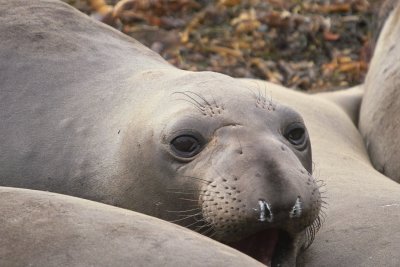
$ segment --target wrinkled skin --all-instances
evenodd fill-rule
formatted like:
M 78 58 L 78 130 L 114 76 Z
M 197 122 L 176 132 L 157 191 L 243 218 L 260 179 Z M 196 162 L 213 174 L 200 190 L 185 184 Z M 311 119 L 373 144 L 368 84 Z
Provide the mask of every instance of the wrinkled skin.
M 266 88 L 243 83 L 224 75 L 209 72 L 195 73 L 175 69 L 157 55 L 134 40 L 90 19 L 64 4 L 54 1 L 1 1 L 0 31 L 4 37 L 0 42 L 0 82 L 1 86 L 0 125 L 2 132 L 0 139 L 0 185 L 50 191 L 93 200 L 133 210 L 177 223 L 244 250 L 266 264 L 294 266 L 299 251 L 311 242 L 320 223 L 319 212 L 322 203 L 316 182 L 312 176 L 311 146 L 306 127 L 301 116 L 295 110 L 276 101 Z M 251 253 L 254 248 L 265 247 L 265 253 Z M 252 244 L 244 246 L 245 238 L 250 238 Z

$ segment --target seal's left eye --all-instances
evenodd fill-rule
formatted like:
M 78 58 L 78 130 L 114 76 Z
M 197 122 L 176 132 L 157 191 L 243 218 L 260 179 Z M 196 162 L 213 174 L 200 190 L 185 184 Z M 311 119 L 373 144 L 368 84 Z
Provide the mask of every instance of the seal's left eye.
M 201 145 L 199 141 L 196 137 L 189 135 L 180 135 L 173 139 L 170 144 L 172 149 L 177 155 L 181 157 L 188 158 L 192 157 L 199 153 L 201 149 Z
M 298 146 L 303 145 L 306 140 L 306 134 L 305 129 L 302 125 L 296 124 L 289 126 L 286 130 L 285 136 L 288 141 L 292 144 Z

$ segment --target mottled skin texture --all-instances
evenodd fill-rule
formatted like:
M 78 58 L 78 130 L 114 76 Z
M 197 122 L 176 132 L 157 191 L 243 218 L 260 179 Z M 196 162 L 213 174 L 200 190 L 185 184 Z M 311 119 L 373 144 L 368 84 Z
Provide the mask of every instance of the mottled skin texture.
M 0 266 L 16 267 L 21 266 L 39 266 L 43 267 L 60 266 L 136 266 L 140 267 L 155 266 L 210 266 L 244 266 L 259 267 L 264 266 L 251 258 L 217 242 L 181 227 L 146 215 L 78 198 L 46 192 L 23 189 L 0 187 L 0 237 Z
M 226 243 L 235 242 L 259 231 L 273 228 L 284 232 L 288 240 L 281 248 L 278 259 L 272 263 L 292 267 L 300 250 L 312 239 L 318 224 L 318 218 L 321 202 L 318 187 L 312 175 L 311 146 L 302 117 L 294 110 L 275 101 L 264 87 L 244 84 L 228 76 L 210 72 L 196 73 L 179 70 L 171 66 L 159 56 L 132 39 L 104 25 L 94 21 L 65 4 L 49 0 L 37 1 L 25 0 L 11 1 L 0 0 L 0 82 L 1 86 L 0 111 L 0 185 L 50 191 L 84 198 L 129 209 L 175 222 Z M 189 158 L 180 157 L 172 148 L 172 140 L 181 135 L 194 135 L 199 141 L 202 151 Z M 287 135 L 294 126 L 303 129 L 304 142 L 298 145 L 289 142 Z M 260 202 L 269 204 L 268 221 L 262 217 Z M 300 207 L 293 211 L 297 202 Z
M 365 82 L 365 92 L 361 106 L 359 128 L 365 141 L 370 156 L 375 168 L 395 181 L 400 182 L 400 139 L 398 138 L 400 131 L 400 60 L 400 5 L 398 1 L 389 1 L 388 4 L 391 4 L 391 12 L 387 12 L 389 16 L 380 33 L 379 37 Z

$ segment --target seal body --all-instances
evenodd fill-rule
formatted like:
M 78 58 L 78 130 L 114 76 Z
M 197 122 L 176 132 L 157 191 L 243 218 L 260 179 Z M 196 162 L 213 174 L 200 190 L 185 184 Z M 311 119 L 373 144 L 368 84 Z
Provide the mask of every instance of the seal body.
M 397 1 L 388 1 L 392 8 L 379 36 L 364 86 L 365 92 L 361 106 L 359 128 L 365 141 L 370 156 L 375 168 L 395 181 L 400 182 L 400 142 L 397 136 L 400 131 L 400 89 L 400 80 L 399 71 L 400 49 L 399 45 L 400 37 L 400 6 Z
M 14 188 L 0 187 L 0 211 L 2 215 L 0 219 L 0 266 L 7 266 L 133 266 L 255 266 L 263 266 L 262 264 L 247 256 L 217 242 L 181 227 L 146 215 L 78 198 L 47 192 Z
M 318 186 L 312 174 L 311 145 L 306 127 L 300 114 L 293 109 L 277 102 L 266 88 L 244 83 L 227 76 L 210 72 L 196 73 L 179 70 L 169 65 L 159 56 L 132 39 L 104 25 L 94 21 L 63 3 L 49 0 L 36 1 L 18 0 L 13 2 L 1 0 L 0 31 L 3 37 L 0 43 L 0 82 L 1 86 L 0 123 L 2 134 L 0 138 L 0 185 L 50 191 L 89 199 L 140 212 L 179 224 L 245 251 L 267 264 L 286 266 L 294 265 L 299 251 L 311 242 L 320 223 L 319 214 L 321 202 Z M 264 248 L 265 253 L 253 252 L 260 248 Z M 246 246 L 248 237 L 254 245 Z

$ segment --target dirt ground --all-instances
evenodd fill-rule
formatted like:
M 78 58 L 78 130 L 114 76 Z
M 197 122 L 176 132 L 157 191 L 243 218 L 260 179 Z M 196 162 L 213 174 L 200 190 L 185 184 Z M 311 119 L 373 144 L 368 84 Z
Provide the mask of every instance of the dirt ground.
M 361 83 L 368 68 L 368 62 L 371 56 L 371 44 L 375 35 L 371 32 L 374 27 L 373 4 L 366 0 L 200 0 L 131 0 L 118 8 L 114 26 L 159 53 L 172 64 L 180 68 L 194 71 L 209 70 L 224 73 L 234 77 L 243 77 L 264 79 L 295 89 L 307 91 L 324 91 L 345 88 Z M 94 15 L 84 0 L 68 0 L 68 2 L 86 13 Z M 113 5 L 119 1 L 107 1 Z

